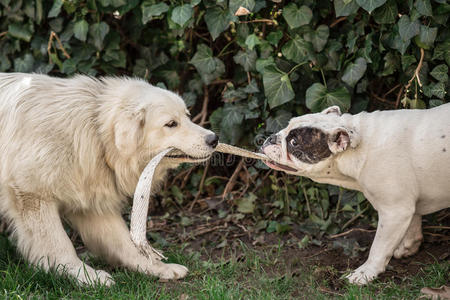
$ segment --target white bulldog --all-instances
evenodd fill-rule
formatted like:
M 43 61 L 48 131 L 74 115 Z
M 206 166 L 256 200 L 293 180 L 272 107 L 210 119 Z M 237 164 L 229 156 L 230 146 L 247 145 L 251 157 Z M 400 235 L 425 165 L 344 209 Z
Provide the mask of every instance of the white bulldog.
M 450 103 L 432 109 L 424 110 L 405 110 L 366 112 L 355 115 L 341 114 L 339 107 L 333 106 L 321 112 L 293 118 L 286 128 L 268 138 L 262 147 L 262 151 L 273 161 L 266 163 L 272 168 L 284 171 L 290 174 L 308 177 L 317 182 L 337 185 L 346 188 L 361 191 L 378 212 L 379 216 L 378 228 L 367 261 L 347 277 L 351 283 L 365 284 L 384 271 L 393 254 L 396 258 L 409 256 L 417 252 L 422 241 L 421 216 L 450 207 Z

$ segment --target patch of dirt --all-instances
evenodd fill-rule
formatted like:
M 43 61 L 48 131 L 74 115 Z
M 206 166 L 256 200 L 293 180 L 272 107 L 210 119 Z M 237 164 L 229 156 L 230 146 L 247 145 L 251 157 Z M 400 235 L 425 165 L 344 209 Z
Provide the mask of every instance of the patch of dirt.
M 306 269 L 312 271 L 314 280 L 320 284 L 325 281 L 327 287 L 324 291 L 329 293 L 338 292 L 344 285 L 343 275 L 361 265 L 367 258 L 371 244 L 375 235 L 375 229 L 359 227 L 357 223 L 347 232 L 336 237 L 324 237 L 315 241 L 316 245 L 310 243 L 306 248 L 300 248 L 299 243 L 306 236 L 295 225 L 289 233 L 280 235 L 275 233 L 257 232 L 253 229 L 255 224 L 248 217 L 238 221 L 231 218 L 221 219 L 214 215 L 210 215 L 206 219 L 204 214 L 191 214 L 190 219 L 194 221 L 188 226 L 183 226 L 179 223 L 171 223 L 157 217 L 153 217 L 150 231 L 157 232 L 165 239 L 173 243 L 187 243 L 186 251 L 196 251 L 200 253 L 203 259 L 229 259 L 237 261 L 245 260 L 243 246 L 258 253 L 268 253 L 273 256 L 275 263 L 265 266 L 265 271 L 278 277 L 285 276 L 297 276 Z M 446 229 L 450 226 L 450 208 L 439 213 L 443 217 L 440 228 L 429 228 L 428 224 L 424 221 L 424 240 L 417 254 L 407 258 L 399 259 L 392 258 L 385 272 L 378 277 L 380 281 L 394 280 L 400 284 L 405 277 L 418 274 L 423 267 L 438 261 L 450 260 L 449 242 L 450 238 L 450 230 Z

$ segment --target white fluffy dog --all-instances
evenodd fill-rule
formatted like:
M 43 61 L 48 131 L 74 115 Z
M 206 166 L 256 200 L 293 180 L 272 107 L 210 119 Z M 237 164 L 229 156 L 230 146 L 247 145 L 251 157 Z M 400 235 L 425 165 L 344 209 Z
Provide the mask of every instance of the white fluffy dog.
M 88 249 L 111 263 L 166 279 L 183 278 L 187 273 L 187 268 L 177 264 L 153 263 L 141 254 L 131 241 L 128 229 L 120 213 L 128 197 L 132 196 L 141 172 L 152 156 L 166 148 L 173 147 L 180 150 L 180 155 L 164 158 L 156 170 L 154 181 L 156 186 L 160 184 L 168 170 L 185 161 L 200 162 L 209 158 L 218 142 L 218 137 L 212 132 L 192 123 L 183 100 L 174 93 L 152 86 L 141 80 L 125 78 L 105 78 L 97 79 L 81 75 L 70 79 L 60 79 L 38 74 L 0 73 L 0 212 L 11 222 L 13 235 L 16 239 L 19 250 L 30 262 L 45 269 L 55 268 L 74 277 L 81 283 L 97 283 L 109 285 L 114 282 L 108 273 L 95 270 L 81 261 L 63 227 L 61 218 L 65 218 L 79 233 Z

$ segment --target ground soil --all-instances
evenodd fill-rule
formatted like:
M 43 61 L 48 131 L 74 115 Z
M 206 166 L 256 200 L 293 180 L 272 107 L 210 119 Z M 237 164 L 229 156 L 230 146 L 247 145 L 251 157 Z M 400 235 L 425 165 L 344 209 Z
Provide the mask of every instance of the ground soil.
M 363 228 L 355 224 L 349 232 L 337 237 L 325 236 L 315 241 L 318 245 L 310 244 L 301 250 L 298 245 L 305 235 L 294 227 L 289 233 L 281 235 L 275 233 L 255 232 L 251 231 L 253 221 L 244 219 L 237 222 L 222 220 L 212 217 L 209 221 L 205 221 L 204 215 L 194 213 L 189 217 L 195 221 L 187 227 L 176 223 L 169 224 L 164 220 L 157 217 L 152 217 L 151 231 L 156 231 L 165 239 L 175 243 L 185 243 L 187 251 L 199 251 L 204 259 L 224 259 L 245 260 L 242 245 L 259 253 L 266 253 L 272 251 L 274 256 L 283 258 L 270 267 L 266 266 L 265 271 L 281 277 L 287 271 L 291 277 L 307 269 L 311 270 L 317 282 L 326 281 L 329 292 L 338 291 L 343 287 L 344 282 L 341 278 L 343 274 L 360 266 L 367 258 L 375 233 L 373 228 Z M 427 228 L 428 223 L 424 222 L 424 240 L 418 253 L 408 258 L 398 259 L 392 258 L 385 273 L 380 276 L 379 280 L 383 281 L 392 280 L 399 283 L 406 277 L 418 274 L 423 267 L 438 261 L 450 260 L 450 230 L 441 228 L 450 226 L 450 208 L 441 212 L 438 216 L 441 220 L 439 228 Z M 350 245 L 347 249 L 336 247 L 336 244 Z M 356 245 L 358 251 L 353 251 L 353 256 L 348 252 L 354 250 L 351 245 Z

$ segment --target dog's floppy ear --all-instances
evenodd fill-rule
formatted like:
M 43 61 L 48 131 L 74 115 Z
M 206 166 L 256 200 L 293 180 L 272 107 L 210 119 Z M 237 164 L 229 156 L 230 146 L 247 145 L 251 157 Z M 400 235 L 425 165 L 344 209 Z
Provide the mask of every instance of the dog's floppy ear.
M 320 113 L 325 114 L 335 114 L 339 116 L 343 115 L 342 114 L 340 108 L 337 106 L 332 106 L 327 108 Z
M 118 118 L 114 126 L 114 131 L 115 145 L 119 152 L 123 156 L 129 156 L 135 152 L 139 144 L 139 142 L 142 136 L 142 132 L 145 122 L 145 109 L 142 109 L 136 112 L 123 112 Z
M 359 145 L 359 135 L 352 129 L 340 127 L 335 129 L 329 134 L 328 143 L 329 148 L 332 153 L 337 153 L 345 151 L 348 147 L 355 148 Z

